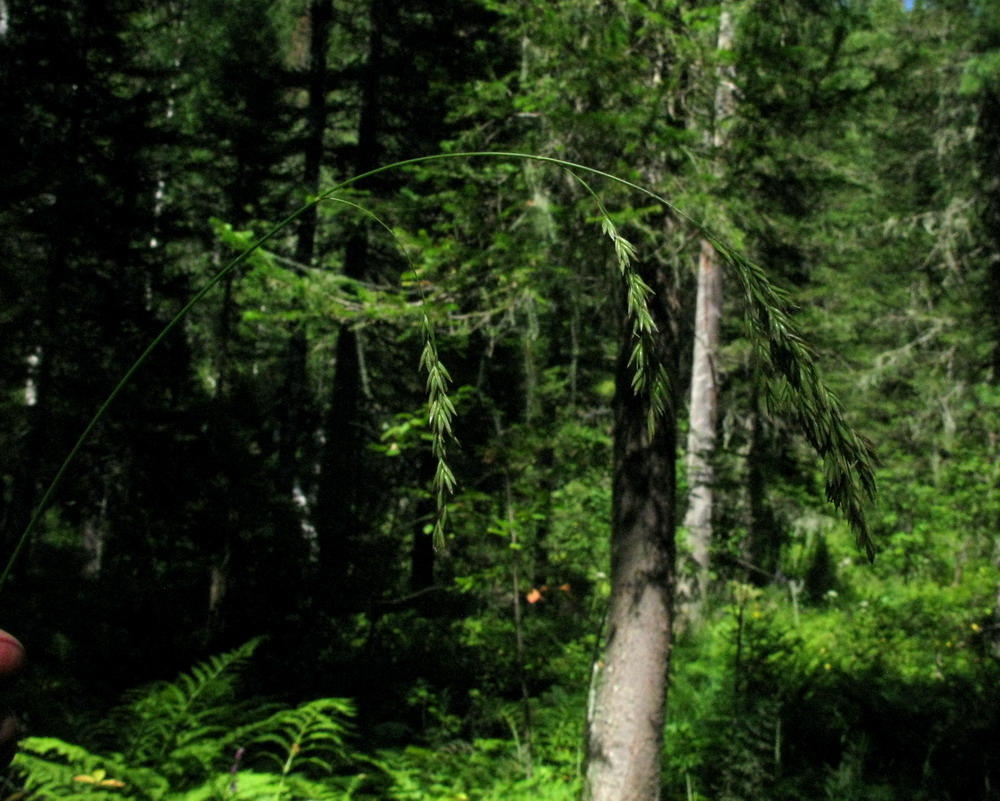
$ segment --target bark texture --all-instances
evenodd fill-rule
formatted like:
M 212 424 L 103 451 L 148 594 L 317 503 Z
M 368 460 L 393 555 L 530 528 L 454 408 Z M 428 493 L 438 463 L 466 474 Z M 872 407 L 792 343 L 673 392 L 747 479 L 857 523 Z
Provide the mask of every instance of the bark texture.
M 692 605 L 697 606 L 704 597 L 708 582 L 710 563 L 710 548 L 713 529 L 712 522 L 714 471 L 713 461 L 716 441 L 718 378 L 716 366 L 722 311 L 722 277 L 718 254 L 710 242 L 703 240 L 699 257 L 696 314 L 690 402 L 690 424 L 687 445 L 687 466 L 690 491 L 684 523 L 689 535 L 696 574 L 694 584 L 690 591 Z
M 651 437 L 647 425 L 648 399 L 634 394 L 629 360 L 633 344 L 627 326 L 622 336 L 616 378 L 611 589 L 606 646 L 588 726 L 588 764 L 585 797 L 591 801 L 654 801 L 659 795 L 674 586 L 675 544 L 675 463 L 676 433 L 673 403 Z M 661 272 L 646 278 L 656 294 L 654 316 L 662 337 L 662 352 L 657 355 L 669 371 L 672 367 L 673 340 L 664 298 L 668 297 L 666 276 Z
M 321 470 L 317 518 L 322 538 L 320 559 L 321 575 L 330 609 L 349 609 L 358 593 L 352 584 L 366 581 L 360 574 L 351 575 L 351 568 L 366 561 L 359 554 L 360 540 L 365 530 L 363 523 L 368 513 L 364 504 L 371 502 L 364 488 L 371 479 L 366 461 L 366 409 L 372 404 L 366 396 L 360 334 L 346 323 L 339 331 L 335 357 L 336 369 L 325 426 L 325 443 Z M 358 175 L 376 167 L 382 154 L 383 100 L 387 28 L 395 27 L 399 9 L 398 2 L 370 3 L 368 56 L 361 78 L 361 104 L 358 121 L 357 144 L 353 154 L 352 173 Z M 369 280 L 371 271 L 369 240 L 363 224 L 347 240 L 344 255 L 344 275 L 355 280 Z
M 689 620 L 698 620 L 707 590 L 710 572 L 710 550 L 713 533 L 712 513 L 714 502 L 714 458 L 718 412 L 718 386 L 717 359 L 723 300 L 722 267 L 718 253 L 708 239 L 702 239 L 699 254 L 695 328 L 690 401 L 690 424 L 687 445 L 687 468 L 690 491 L 684 525 L 689 535 L 693 575 L 688 572 L 681 588 L 683 612 Z M 721 173 L 720 155 L 726 144 L 725 126 L 734 113 L 735 87 L 732 67 L 723 63 L 719 68 L 714 104 L 714 122 L 707 135 L 714 157 L 713 172 Z M 717 47 L 720 53 L 731 51 L 733 44 L 733 26 L 730 11 L 725 6 L 721 9 Z

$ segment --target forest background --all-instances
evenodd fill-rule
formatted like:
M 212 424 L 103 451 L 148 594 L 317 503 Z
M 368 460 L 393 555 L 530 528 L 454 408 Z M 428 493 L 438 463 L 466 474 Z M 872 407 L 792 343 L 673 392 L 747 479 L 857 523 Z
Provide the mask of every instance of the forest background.
M 647 186 L 762 266 L 779 289 L 850 422 L 877 447 L 879 498 L 866 512 L 878 554 L 870 566 L 848 525 L 824 499 L 824 470 L 796 423 L 771 413 L 743 297 L 727 281 L 706 297 L 705 274 L 723 266 L 699 226 L 614 182 L 584 176 L 645 269 L 662 277 L 675 359 L 668 372 L 678 427 L 678 595 L 661 779 L 663 799 L 1000 799 L 1000 445 L 1000 7 L 989 0 L 740 0 L 722 6 L 669 0 L 371 0 L 0 2 L 0 535 L 6 560 L 75 439 L 138 355 L 201 287 L 240 251 L 330 185 L 391 162 L 444 152 L 515 151 L 574 161 Z M 471 158 L 426 162 L 378 174 L 302 214 L 215 286 L 153 353 L 82 448 L 0 590 L 4 625 L 27 644 L 31 668 L 6 698 L 30 735 L 5 782 L 3 797 L 259 798 L 577 798 L 585 775 L 585 734 L 609 597 L 616 364 L 624 312 L 614 245 L 600 230 L 604 213 L 582 184 L 560 168 L 528 160 Z M 421 364 L 427 317 L 455 407 L 445 548 L 435 549 L 434 437 Z M 698 430 L 692 389 L 708 364 L 709 434 Z M 719 339 L 707 338 L 695 308 L 714 297 Z

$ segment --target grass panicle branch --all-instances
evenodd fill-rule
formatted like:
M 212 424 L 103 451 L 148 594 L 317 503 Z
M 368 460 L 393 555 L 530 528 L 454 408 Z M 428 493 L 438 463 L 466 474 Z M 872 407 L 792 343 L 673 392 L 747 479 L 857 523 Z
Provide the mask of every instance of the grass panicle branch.
M 873 443 L 850 426 L 845 417 L 841 402 L 820 376 L 814 352 L 795 330 L 784 295 L 771 285 L 762 269 L 713 236 L 712 243 L 732 267 L 741 289 L 746 308 L 745 325 L 756 360 L 764 369 L 768 379 L 765 384 L 765 404 L 769 414 L 790 413 L 796 420 L 809 442 L 823 460 L 827 499 L 841 511 L 855 532 L 858 548 L 864 551 L 870 561 L 874 561 L 876 549 L 867 521 L 865 509 L 874 499 L 877 491 L 875 476 L 877 457 Z
M 447 160 L 499 159 L 549 164 L 566 170 L 598 198 L 580 175 L 596 176 L 644 195 L 690 225 L 717 248 L 741 287 L 747 308 L 746 330 L 757 358 L 768 375 L 768 401 L 772 408 L 791 411 L 825 464 L 827 497 L 842 512 L 856 532 L 858 544 L 872 560 L 876 551 L 865 518 L 865 506 L 875 495 L 874 465 L 875 455 L 871 444 L 847 424 L 839 401 L 819 375 L 814 355 L 795 330 L 781 294 L 772 286 L 763 270 L 722 241 L 708 229 L 652 190 L 604 171 L 554 157 L 503 151 L 477 151 L 434 154 L 391 163 L 348 178 L 313 198 L 266 233 L 216 273 L 161 330 L 121 378 L 92 417 L 49 483 L 8 559 L 0 580 L 3 588 L 17 558 L 79 452 L 125 387 L 159 346 L 206 294 L 282 231 L 320 203 L 330 201 L 355 207 L 389 228 L 366 208 L 337 196 L 346 189 L 382 173 Z M 650 394 L 649 428 L 666 410 L 669 382 L 665 369 L 654 360 L 656 329 L 649 311 L 650 290 L 631 265 L 636 250 L 619 232 L 599 200 L 602 230 L 613 242 L 618 266 L 626 284 L 626 297 L 635 341 L 631 358 L 634 390 Z M 443 545 L 447 514 L 447 497 L 455 487 L 455 478 L 446 462 L 446 439 L 451 436 L 454 409 L 446 391 L 450 378 L 439 358 L 432 325 L 425 308 L 422 323 L 424 345 L 419 366 L 427 372 L 428 418 L 437 465 L 432 486 L 438 506 L 434 529 L 435 544 Z
M 356 203 L 334 195 L 332 190 L 323 196 L 323 200 L 343 204 L 358 211 L 372 219 L 388 233 L 396 247 L 406 260 L 418 292 L 422 308 L 421 331 L 423 346 L 418 367 L 426 372 L 427 418 L 431 436 L 431 451 L 436 465 L 431 485 L 436 504 L 436 512 L 433 526 L 432 539 L 434 548 L 440 550 L 444 548 L 448 517 L 447 499 L 453 494 L 456 484 L 454 475 L 447 463 L 447 441 L 453 438 L 452 423 L 456 411 L 447 391 L 452 378 L 440 358 L 433 325 L 430 319 L 429 300 L 423 283 L 419 278 L 420 272 L 393 228 L 369 209 Z
M 665 415 L 670 395 L 669 377 L 663 364 L 654 356 L 657 352 L 656 338 L 657 330 L 650 307 L 653 291 L 643 280 L 632 264 L 637 252 L 633 244 L 621 234 L 603 203 L 590 185 L 577 175 L 571 173 L 593 198 L 599 210 L 602 232 L 612 241 L 619 273 L 625 283 L 626 314 L 631 323 L 633 346 L 628 365 L 632 370 L 632 389 L 637 394 L 644 394 L 648 397 L 649 408 L 647 426 L 650 438 L 654 434 L 657 423 Z
M 436 549 L 444 548 L 448 514 L 447 498 L 454 492 L 456 484 L 454 475 L 447 463 L 447 440 L 453 437 L 452 422 L 456 410 L 447 393 L 447 388 L 451 381 L 451 377 L 439 358 L 433 326 L 425 309 L 421 322 L 424 344 L 418 367 L 426 371 L 427 413 L 431 437 L 431 450 L 436 464 L 432 484 L 432 491 L 437 505 L 432 535 L 433 544 Z

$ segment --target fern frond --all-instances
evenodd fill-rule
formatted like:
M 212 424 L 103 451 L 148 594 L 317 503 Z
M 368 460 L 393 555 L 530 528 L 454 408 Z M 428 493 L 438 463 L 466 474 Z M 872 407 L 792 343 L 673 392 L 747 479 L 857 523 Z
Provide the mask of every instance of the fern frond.
M 246 744 L 248 761 L 259 755 L 277 763 L 285 775 L 298 766 L 309 767 L 328 773 L 337 765 L 346 762 L 351 755 L 344 741 L 350 730 L 350 719 L 354 714 L 354 708 L 348 700 L 339 698 L 325 698 L 311 701 L 296 708 L 278 711 L 265 719 L 237 730 L 228 738 L 231 743 Z
M 236 777 L 220 777 L 211 786 L 198 789 L 182 796 L 178 801 L 215 801 L 216 799 L 228 801 L 343 801 L 351 796 L 345 795 L 344 788 L 335 782 L 313 780 L 297 775 L 286 776 L 270 773 L 242 772 Z
M 232 676 L 257 647 L 257 640 L 242 647 L 203 662 L 174 682 L 143 691 L 128 708 L 136 715 L 138 706 L 151 715 L 159 702 L 167 727 L 152 727 L 140 717 L 137 729 L 119 731 L 126 741 L 138 730 L 149 737 L 144 746 L 131 749 L 141 764 L 120 753 L 99 754 L 55 738 L 27 738 L 14 764 L 24 778 L 24 787 L 31 799 L 68 799 L 72 801 L 131 798 L 146 801 L 298 801 L 348 798 L 368 777 L 354 768 L 361 758 L 346 744 L 354 709 L 348 700 L 328 697 L 276 712 L 269 707 L 255 707 L 267 715 L 246 726 L 221 725 L 228 709 L 231 714 Z M 245 746 L 233 766 L 230 755 L 235 745 Z M 270 771 L 259 767 L 269 762 L 276 767 Z
M 217 756 L 213 741 L 232 728 L 233 702 L 240 671 L 260 644 L 260 639 L 255 639 L 232 651 L 211 657 L 170 683 L 159 683 L 134 693 L 123 708 L 113 713 L 112 718 L 123 722 L 130 744 L 125 758 L 132 764 L 155 766 L 166 764 L 181 764 L 190 767 L 192 762 L 205 769 Z
M 169 785 L 168 780 L 153 769 L 128 766 L 119 754 L 97 755 L 79 746 L 52 737 L 31 737 L 22 741 L 13 765 L 24 777 L 24 788 L 30 797 L 41 799 L 89 799 L 116 798 L 161 799 L 168 793 Z
M 216 776 L 197 787 L 172 797 L 170 801 L 274 801 L 281 798 L 289 798 L 285 784 L 279 774 L 242 771 L 236 776 L 227 774 Z M 310 796 L 298 796 L 306 799 Z

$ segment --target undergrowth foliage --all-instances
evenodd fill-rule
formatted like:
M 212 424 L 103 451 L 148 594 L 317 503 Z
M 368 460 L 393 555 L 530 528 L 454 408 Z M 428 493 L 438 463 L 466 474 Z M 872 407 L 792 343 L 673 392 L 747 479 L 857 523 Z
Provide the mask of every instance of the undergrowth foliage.
M 454 742 L 439 748 L 410 747 L 363 756 L 351 743 L 352 703 L 342 698 L 320 698 L 289 709 L 238 698 L 240 671 L 259 644 L 256 640 L 232 651 L 206 660 L 172 682 L 163 682 L 128 693 L 96 737 L 109 745 L 104 750 L 90 749 L 52 737 L 30 737 L 23 741 L 13 769 L 21 787 L 14 796 L 28 801 L 140 799 L 144 801 L 311 801 L 467 799 L 506 801 L 577 798 L 580 787 L 579 763 L 573 747 L 581 734 L 574 729 L 568 742 L 555 739 L 526 775 L 523 754 L 509 740 L 490 738 Z
M 348 700 L 337 698 L 318 699 L 290 709 L 245 702 L 241 704 L 237 697 L 241 669 L 259 645 L 258 639 L 227 653 L 208 659 L 174 681 L 159 683 L 127 694 L 121 706 L 112 712 L 97 739 L 108 739 L 113 746 L 100 754 L 53 737 L 30 737 L 23 741 L 14 765 L 23 778 L 24 791 L 29 799 L 76 799 L 125 798 L 176 801 L 335 799 L 350 798 L 368 777 L 360 768 L 368 765 L 347 743 L 353 708 Z
M 168 765 L 178 769 L 178 774 L 183 775 L 210 767 L 211 758 L 203 744 L 224 737 L 233 719 L 232 712 L 240 671 L 258 646 L 259 640 L 254 640 L 226 654 L 212 657 L 172 682 L 162 682 L 130 692 L 125 696 L 123 705 L 108 717 L 115 731 L 128 731 L 130 735 L 123 756 L 129 764 Z

